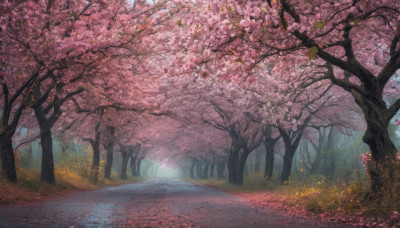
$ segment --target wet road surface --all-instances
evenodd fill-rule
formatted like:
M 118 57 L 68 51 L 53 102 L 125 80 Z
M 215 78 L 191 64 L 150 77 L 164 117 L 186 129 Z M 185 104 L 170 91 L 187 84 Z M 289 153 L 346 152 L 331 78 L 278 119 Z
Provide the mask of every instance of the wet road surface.
M 344 227 L 343 224 L 326 223 L 282 215 L 280 211 L 274 211 L 274 209 L 261 211 L 248 205 L 239 197 L 223 193 L 210 188 L 189 183 L 176 179 L 161 178 L 147 180 L 141 183 L 123 185 L 105 188 L 99 190 L 75 193 L 67 196 L 60 197 L 43 202 L 26 205 L 9 206 L 0 208 L 0 227 L 137 227 L 261 227 Z

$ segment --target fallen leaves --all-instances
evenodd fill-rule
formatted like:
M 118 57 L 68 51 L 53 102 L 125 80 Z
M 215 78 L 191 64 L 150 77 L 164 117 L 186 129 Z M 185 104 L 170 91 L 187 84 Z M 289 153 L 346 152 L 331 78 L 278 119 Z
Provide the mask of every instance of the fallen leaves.
M 159 199 L 152 203 L 148 204 L 143 210 L 139 211 L 140 210 L 135 210 L 130 213 L 132 216 L 127 219 L 126 227 L 143 227 L 141 228 L 149 227 L 153 228 L 160 227 L 174 227 L 178 228 L 195 227 L 199 227 L 199 224 L 195 224 L 190 218 L 182 217 L 184 216 L 177 215 L 171 210 L 163 206 L 161 206 L 166 199 Z
M 241 197 L 249 204 L 256 208 L 264 210 L 275 210 L 281 213 L 292 216 L 306 218 L 311 218 L 317 221 L 326 222 L 345 223 L 350 224 L 354 226 L 369 227 L 400 227 L 400 213 L 397 211 L 393 211 L 389 218 L 385 217 L 380 217 L 376 218 L 363 216 L 362 213 L 358 213 L 350 214 L 346 213 L 342 210 L 338 210 L 336 213 L 330 212 L 323 212 L 318 214 L 307 211 L 298 205 L 288 206 L 288 200 L 282 196 L 275 194 L 272 192 L 254 192 L 256 193 L 235 194 Z

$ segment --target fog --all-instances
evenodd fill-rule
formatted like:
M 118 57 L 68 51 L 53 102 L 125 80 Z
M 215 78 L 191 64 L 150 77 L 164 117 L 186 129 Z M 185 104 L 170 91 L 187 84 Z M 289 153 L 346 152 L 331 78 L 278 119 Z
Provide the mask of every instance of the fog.
M 155 177 L 163 177 L 176 178 L 180 178 L 181 176 L 180 170 L 171 168 L 167 166 L 160 166 L 155 174 Z

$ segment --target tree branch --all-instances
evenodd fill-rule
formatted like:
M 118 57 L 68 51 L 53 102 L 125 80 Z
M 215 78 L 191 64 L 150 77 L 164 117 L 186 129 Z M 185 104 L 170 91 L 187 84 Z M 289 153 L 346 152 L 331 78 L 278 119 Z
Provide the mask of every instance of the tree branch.
M 387 110 L 386 115 L 386 116 L 388 120 L 392 119 L 395 114 L 399 111 L 400 107 L 400 99 L 397 99 L 395 103 L 391 105 L 391 107 Z

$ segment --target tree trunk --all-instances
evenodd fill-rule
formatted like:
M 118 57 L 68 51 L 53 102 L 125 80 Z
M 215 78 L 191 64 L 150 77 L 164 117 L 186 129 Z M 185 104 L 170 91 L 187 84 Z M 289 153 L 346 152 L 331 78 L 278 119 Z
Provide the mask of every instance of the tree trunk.
M 333 138 L 335 134 L 335 131 L 333 127 L 329 127 L 331 128 L 319 128 L 318 131 L 318 144 L 316 144 L 312 141 L 310 141 L 310 143 L 314 148 L 316 153 L 316 157 L 314 161 L 311 166 L 311 170 L 310 171 L 312 175 L 314 175 L 318 173 L 318 169 L 320 164 L 322 160 L 322 154 L 330 148 L 333 142 Z M 327 137 L 326 133 L 327 134 L 327 129 L 329 132 Z M 307 156 L 308 154 L 308 149 L 307 151 Z
M 111 126 L 107 126 L 106 128 L 107 134 L 107 139 L 106 137 L 107 143 L 106 147 L 107 151 L 106 159 L 105 172 L 105 178 L 110 179 L 111 177 L 111 173 L 113 161 L 113 156 L 114 138 L 115 128 Z
M 389 136 L 388 128 L 389 122 L 392 117 L 387 114 L 389 114 L 385 103 L 382 98 L 382 93 L 374 92 L 372 91 L 369 98 L 353 92 L 352 94 L 356 101 L 363 111 L 365 119 L 367 123 L 367 129 L 363 137 L 363 141 L 369 146 L 374 164 L 372 164 L 368 167 L 371 183 L 370 192 L 374 194 L 378 194 L 385 190 L 391 189 L 394 176 L 395 164 L 397 151 Z
M 14 153 L 12 145 L 12 135 L 11 133 L 11 137 L 7 132 L 0 135 L 1 150 L 2 166 L 2 172 L 10 182 L 16 182 L 17 180 L 16 170 L 15 165 L 15 160 Z
M 133 176 L 137 176 L 136 160 L 137 159 L 133 156 L 131 156 L 130 165 L 131 171 L 131 175 Z
M 240 186 L 243 185 L 244 175 L 245 175 L 246 163 L 246 159 L 242 159 L 244 160 L 240 160 L 239 163 L 237 173 L 237 182 L 235 184 Z
M 265 143 L 266 151 L 265 169 L 264 173 L 264 177 L 266 177 L 271 178 L 273 173 L 274 161 L 274 145 L 276 144 L 271 145 L 271 143 Z
M 239 160 L 238 151 L 233 151 L 229 154 L 228 161 L 228 182 L 232 184 L 237 184 L 237 171 L 239 168 Z
M 365 116 L 367 121 L 368 125 L 367 129 L 363 138 L 363 141 L 368 145 L 371 150 L 372 160 L 376 163 L 375 167 L 372 166 L 368 169 L 371 181 L 371 191 L 376 194 L 385 188 L 390 188 L 392 182 L 394 177 L 394 171 L 395 167 L 396 155 L 397 151 L 389 136 L 388 130 L 388 124 L 384 124 L 378 125 L 375 118 Z
M 47 120 L 42 107 L 40 106 L 39 106 L 34 109 L 36 118 L 39 125 L 40 130 L 41 146 L 42 150 L 41 173 L 40 180 L 43 181 L 50 183 L 55 183 L 54 164 L 53 158 L 52 143 L 52 138 L 51 127 L 49 121 Z
M 203 174 L 202 175 L 202 179 L 207 179 L 208 177 L 208 172 L 209 164 L 207 161 L 204 166 Z
M 143 170 L 142 175 L 145 177 L 149 177 L 150 176 L 149 172 L 151 165 L 150 166 L 148 162 L 144 167 Z
M 101 111 L 101 115 L 100 119 L 96 125 L 95 128 L 95 135 L 94 140 L 91 138 L 85 138 L 82 140 L 87 141 L 88 141 L 92 147 L 93 152 L 92 165 L 90 174 L 89 179 L 91 183 L 97 184 L 98 180 L 100 164 L 100 140 L 101 134 L 99 129 L 101 124 L 101 120 L 103 115 L 103 111 Z
M 108 179 L 112 178 L 111 177 L 111 175 L 113 160 L 113 148 L 112 146 L 108 148 L 107 149 L 106 160 L 105 171 L 105 175 L 104 177 Z
M 239 186 L 243 185 L 244 170 L 245 170 L 246 161 L 251 151 L 244 150 L 240 156 L 239 152 L 233 153 L 233 155 L 230 161 L 231 162 L 230 166 L 228 163 L 228 168 L 231 167 L 231 170 L 229 170 L 229 175 L 233 178 L 229 180 L 229 183 L 234 184 Z M 228 162 L 229 164 L 229 160 L 228 158 Z M 231 173 L 233 173 L 232 177 Z
M 54 165 L 52 149 L 52 139 L 51 132 L 52 131 L 48 130 L 45 132 L 41 133 L 41 141 L 42 153 L 41 174 L 41 181 L 45 181 L 49 183 L 55 183 Z
M 190 178 L 194 179 L 195 178 L 194 174 L 194 170 L 196 165 L 196 159 L 193 159 L 191 168 L 190 169 Z
M 311 116 L 309 116 L 304 120 L 303 125 L 299 126 L 297 131 L 287 131 L 281 128 L 278 128 L 278 129 L 283 140 L 285 145 L 285 149 L 284 160 L 283 168 L 280 179 L 282 183 L 289 180 L 289 176 L 291 175 L 291 170 L 293 158 L 301 139 L 308 122 L 310 120 Z
M 213 178 L 214 176 L 215 165 L 215 161 L 211 164 L 210 171 L 210 177 Z
M 311 170 L 311 175 L 316 175 L 318 172 L 319 165 L 322 160 L 322 151 L 318 151 L 320 152 L 317 151 L 317 153 L 316 157 L 312 165 Z
M 225 171 L 226 161 L 222 159 L 218 161 L 217 164 L 217 178 L 219 179 L 223 179 L 224 177 L 224 173 Z
M 93 153 L 93 157 L 91 171 L 89 179 L 92 183 L 97 184 L 98 180 L 99 173 L 100 159 L 100 150 L 98 146 L 93 146 L 92 144 Z
M 248 163 L 246 162 L 245 161 L 244 168 L 244 176 L 248 177 L 249 173 Z M 250 169 L 251 171 L 251 168 Z
M 2 166 L 1 165 L 2 174 L 4 174 L 8 180 L 12 182 L 16 182 L 17 180 L 14 151 L 12 145 L 12 137 L 18 125 L 19 120 L 23 111 L 26 107 L 24 103 L 20 104 L 16 111 L 11 116 L 11 111 L 13 106 L 15 107 L 19 105 L 16 103 L 12 105 L 13 101 L 9 99 L 9 92 L 7 84 L 3 82 L 2 89 L 2 98 L 3 100 L 1 110 L 2 111 L 0 121 L 1 128 L 0 139 L 0 149 L 1 149 L 0 153 Z M 19 90 L 22 92 L 13 95 L 14 97 L 18 97 L 22 94 L 23 90 Z M 35 77 L 40 74 L 35 74 Z
M 139 159 L 136 166 L 137 168 L 137 176 L 141 176 L 141 170 L 140 172 L 141 167 L 141 163 L 143 159 Z
M 127 179 L 127 173 L 126 175 L 128 161 L 129 159 L 129 155 L 127 151 L 122 152 L 121 150 L 122 161 L 122 165 L 121 167 L 120 178 L 123 179 Z
M 275 138 L 272 137 L 272 126 L 268 125 L 263 129 L 264 140 L 264 144 L 266 149 L 266 157 L 265 164 L 264 177 L 266 177 L 271 178 L 273 173 L 274 161 L 274 148 L 276 144 L 281 136 L 279 136 Z
M 201 161 L 199 161 L 197 162 L 196 171 L 196 176 L 198 179 L 202 179 L 202 165 Z
M 291 175 L 291 170 L 293 158 L 294 152 L 293 153 L 290 147 L 289 148 L 285 148 L 284 161 L 283 168 L 280 179 L 281 182 L 284 182 L 289 180 L 289 176 Z

